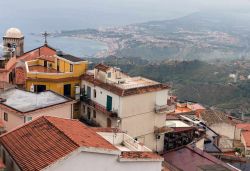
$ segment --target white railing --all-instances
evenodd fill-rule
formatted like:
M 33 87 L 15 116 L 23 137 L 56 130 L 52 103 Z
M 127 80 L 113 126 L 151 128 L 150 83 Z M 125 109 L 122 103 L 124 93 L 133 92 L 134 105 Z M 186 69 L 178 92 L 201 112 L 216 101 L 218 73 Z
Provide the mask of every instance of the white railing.
M 131 150 L 138 151 L 151 151 L 150 149 L 143 145 L 142 145 L 137 141 L 128 135 L 127 134 L 123 134 L 123 144 Z
M 158 113 L 163 113 L 161 112 L 168 113 L 176 111 L 175 110 L 175 105 L 173 104 L 171 105 L 155 105 L 155 112 Z

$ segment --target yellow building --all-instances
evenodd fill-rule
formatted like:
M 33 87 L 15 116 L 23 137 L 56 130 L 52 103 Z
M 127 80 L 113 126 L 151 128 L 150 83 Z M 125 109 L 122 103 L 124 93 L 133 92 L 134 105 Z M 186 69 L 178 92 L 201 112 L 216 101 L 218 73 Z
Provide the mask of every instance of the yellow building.
M 36 92 L 41 92 L 45 90 L 51 90 L 62 95 L 67 96 L 76 99 L 80 93 L 80 78 L 86 71 L 88 66 L 88 62 L 82 59 L 66 54 L 59 54 L 52 56 L 41 56 L 40 58 L 26 62 L 25 65 L 27 73 L 26 74 L 26 90 Z

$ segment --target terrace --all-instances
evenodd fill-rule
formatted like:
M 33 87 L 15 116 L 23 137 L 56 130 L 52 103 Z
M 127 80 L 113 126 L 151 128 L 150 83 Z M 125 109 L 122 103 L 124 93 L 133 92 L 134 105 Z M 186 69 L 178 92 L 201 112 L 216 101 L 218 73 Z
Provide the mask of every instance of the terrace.
M 56 69 L 55 68 L 55 64 L 52 62 L 47 61 L 47 67 L 44 66 L 44 64 L 45 60 L 41 59 L 35 59 L 37 60 L 33 60 L 25 62 L 27 74 L 27 78 L 30 79 L 61 79 L 71 77 L 75 76 L 73 72 L 61 72 Z
M 128 135 L 124 133 L 120 132 L 115 132 L 116 131 L 112 132 L 96 132 L 100 135 L 105 139 L 112 144 L 117 148 L 122 151 L 151 151 L 150 149 L 145 146 Z
M 60 73 L 60 72 L 53 68 L 50 68 L 38 65 L 33 65 L 35 66 L 29 66 L 29 71 L 31 72 L 35 72 L 50 73 Z

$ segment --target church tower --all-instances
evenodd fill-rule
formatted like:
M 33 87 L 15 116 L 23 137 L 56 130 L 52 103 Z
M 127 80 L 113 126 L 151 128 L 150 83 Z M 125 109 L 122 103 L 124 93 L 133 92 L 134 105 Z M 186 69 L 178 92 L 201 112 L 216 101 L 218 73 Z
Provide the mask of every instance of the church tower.
M 5 55 L 11 57 L 14 55 L 13 53 L 15 53 L 16 56 L 21 56 L 24 52 L 24 37 L 22 33 L 19 29 L 15 28 L 9 28 L 5 33 L 5 35 L 3 37 L 3 45 L 5 49 Z

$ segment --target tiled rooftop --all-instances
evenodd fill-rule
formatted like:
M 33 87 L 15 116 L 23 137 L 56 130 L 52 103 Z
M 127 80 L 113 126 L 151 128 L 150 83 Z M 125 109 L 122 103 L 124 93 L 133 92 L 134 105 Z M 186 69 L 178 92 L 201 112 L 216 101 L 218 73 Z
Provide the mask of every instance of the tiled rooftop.
M 216 123 L 231 123 L 227 116 L 226 117 L 225 113 L 219 111 L 211 110 L 206 110 L 200 113 L 200 115 L 201 119 L 205 121 L 208 126 L 209 126 Z
M 250 131 L 250 123 L 239 123 L 241 124 L 237 124 L 236 127 L 236 128 L 245 130 Z
M 22 170 L 29 171 L 40 170 L 48 166 L 61 158 L 66 156 L 80 147 L 90 147 L 98 149 L 103 149 L 111 151 L 117 151 L 117 149 L 111 144 L 92 130 L 80 122 L 76 120 L 62 119 L 53 117 L 43 116 L 27 124 L 1 136 L 0 141 L 4 147 L 10 154 L 14 160 Z
M 104 72 L 108 71 L 110 68 L 109 66 L 103 64 L 99 64 L 95 66 L 95 68 Z
M 39 93 L 38 94 L 22 90 L 18 89 L 11 89 L 1 93 L 0 94 L 0 98 L 5 99 L 6 99 L 6 101 L 1 103 L 6 106 L 7 106 L 20 112 L 27 112 L 50 106 L 59 104 L 71 101 L 71 100 L 55 93 L 50 91 L 47 91 Z
M 243 137 L 247 147 L 250 147 L 250 131 L 244 131 L 241 133 Z

